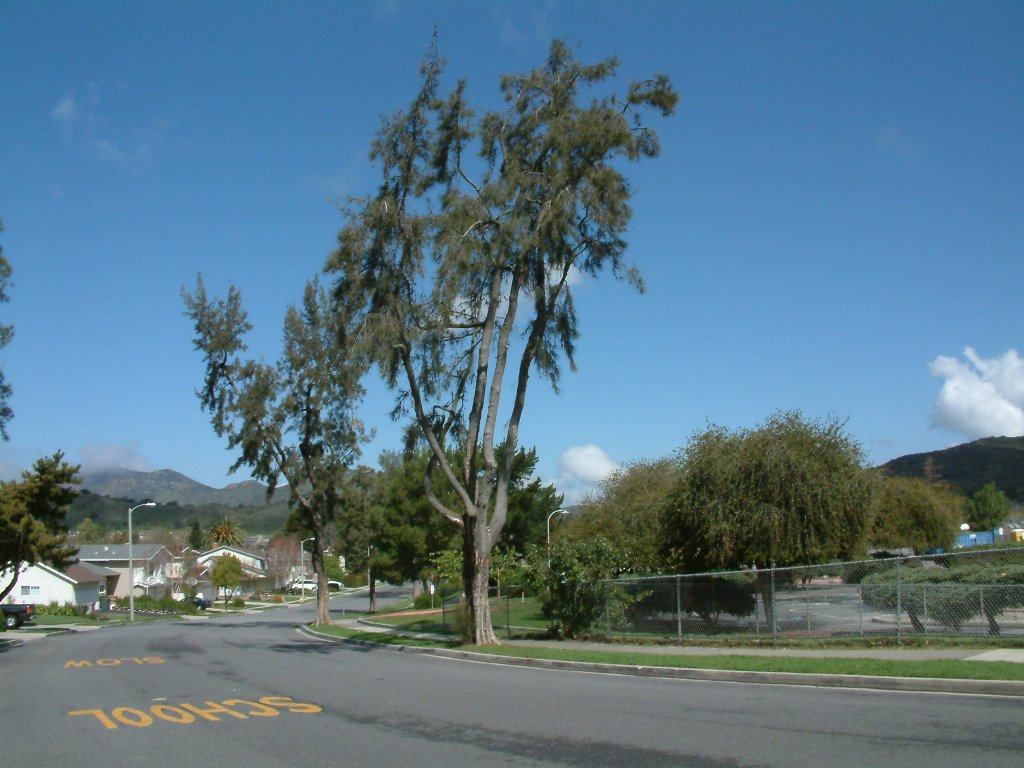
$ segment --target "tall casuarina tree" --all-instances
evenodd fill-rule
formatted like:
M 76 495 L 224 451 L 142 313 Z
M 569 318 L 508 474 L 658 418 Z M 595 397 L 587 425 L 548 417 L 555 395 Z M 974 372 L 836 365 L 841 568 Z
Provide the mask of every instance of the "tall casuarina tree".
M 267 483 L 271 495 L 282 477 L 287 483 L 293 514 L 304 529 L 311 531 L 314 542 L 312 559 L 318 585 L 317 624 L 329 623 L 327 576 L 324 565 L 326 523 L 333 518 L 341 502 L 340 489 L 346 481 L 346 472 L 357 457 L 366 432 L 354 412 L 363 392 L 360 381 L 363 370 L 340 340 L 345 337 L 342 315 L 332 310 L 326 293 L 316 280 L 307 283 L 301 307 L 289 307 L 284 322 L 284 351 L 275 366 L 242 357 L 247 348 L 243 337 L 251 328 L 242 306 L 240 292 L 232 286 L 225 300 L 210 300 L 200 276 L 194 293 L 182 291 L 187 313 L 195 325 L 194 347 L 203 354 L 206 369 L 204 386 L 196 392 L 218 436 L 227 436 L 229 447 L 240 451 L 231 471 L 247 466 L 254 477 Z
M 476 112 L 466 101 L 464 81 L 447 94 L 440 93 L 443 61 L 434 49 L 421 65 L 422 87 L 408 108 L 385 121 L 370 151 L 381 172 L 379 188 L 369 198 L 349 201 L 337 249 L 327 262 L 327 271 L 336 275 L 334 294 L 339 312 L 352 319 L 357 339 L 399 394 L 396 415 L 409 414 L 432 453 L 424 479 L 433 507 L 462 528 L 465 588 L 476 644 L 495 643 L 487 599 L 490 554 L 505 524 L 512 471 L 530 376 L 534 370 L 556 388 L 564 364 L 572 368 L 578 331 L 571 282 L 578 275 L 596 276 L 603 268 L 641 288 L 640 273 L 627 262 L 624 234 L 631 215 L 629 185 L 621 170 L 622 162 L 657 156 L 660 145 L 643 118 L 651 109 L 666 116 L 673 112 L 678 98 L 664 74 L 615 92 L 616 58 L 589 65 L 578 61 L 564 41 L 553 42 L 545 65 L 525 74 L 505 75 L 501 80 L 504 109 Z M 429 480 L 438 468 L 458 503 L 447 505 Z M 460 449 L 461 465 L 452 465 L 450 448 Z

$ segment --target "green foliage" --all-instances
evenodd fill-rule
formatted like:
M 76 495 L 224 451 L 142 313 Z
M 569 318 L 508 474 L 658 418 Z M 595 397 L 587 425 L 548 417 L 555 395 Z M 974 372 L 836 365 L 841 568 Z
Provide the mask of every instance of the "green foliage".
M 878 492 L 875 498 L 869 523 L 868 544 L 877 549 L 895 549 L 908 547 L 920 553 L 953 546 L 964 509 L 964 499 L 949 489 L 922 479 L 884 476 L 879 478 Z
M 680 466 L 669 458 L 655 461 L 640 461 L 625 467 L 608 476 L 601 484 L 596 495 L 584 501 L 579 510 L 565 522 L 561 533 L 554 533 L 555 539 L 560 535 L 577 538 L 602 535 L 621 554 L 624 570 L 635 573 L 654 573 L 660 570 L 662 537 L 661 516 L 680 477 Z
M 56 601 L 52 601 L 47 604 L 36 604 L 33 611 L 38 615 L 61 616 L 80 616 L 85 615 L 88 609 L 87 606 L 78 606 L 69 602 L 59 603 Z
M 318 578 L 323 575 L 326 527 L 337 513 L 349 469 L 368 435 L 354 411 L 364 392 L 360 381 L 366 366 L 346 341 L 350 331 L 345 312 L 334 306 L 316 278 L 306 284 L 301 306 L 290 306 L 285 314 L 282 353 L 275 366 L 242 356 L 248 351 L 244 338 L 251 328 L 237 288 L 230 286 L 226 300 L 210 300 L 200 275 L 194 294 L 182 289 L 182 297 L 195 330 L 194 347 L 203 354 L 206 371 L 204 386 L 197 393 L 217 435 L 226 437 L 229 448 L 239 450 L 232 471 L 246 465 L 254 477 L 265 482 L 271 495 L 282 477 L 287 482 L 289 501 L 298 524 L 314 537 L 313 566 Z M 327 591 L 318 595 L 317 624 L 330 623 Z
M 22 563 L 46 563 L 60 569 L 72 562 L 75 550 L 66 543 L 67 529 L 65 523 L 67 511 L 77 492 L 73 487 L 79 483 L 78 467 L 67 464 L 63 459 L 63 454 L 59 451 L 52 456 L 39 459 L 34 463 L 32 470 L 23 472 L 21 481 L 0 482 L 0 572 L 14 573 L 15 577 L 0 592 L 0 600 L 7 596 L 17 583 L 17 570 Z
M 432 574 L 435 578 L 435 583 L 442 585 L 446 584 L 461 585 L 463 570 L 463 554 L 461 550 L 451 549 L 435 553 L 432 558 L 431 569 Z
M 165 597 L 157 599 L 147 595 L 134 597 L 135 611 L 149 613 L 171 613 L 196 615 L 201 612 L 196 606 L 186 601 L 177 601 L 170 597 Z M 112 604 L 119 610 L 127 611 L 130 607 L 130 602 L 128 597 L 114 599 Z
M 797 411 L 775 414 L 757 429 L 732 432 L 714 425 L 695 435 L 682 453 L 682 474 L 663 516 L 664 534 L 662 552 L 668 565 L 683 572 L 699 572 L 754 564 L 759 566 L 821 563 L 836 559 L 851 559 L 862 552 L 873 494 L 873 479 L 863 470 L 861 449 L 837 420 L 807 421 Z
M 211 572 L 211 581 L 217 589 L 233 590 L 240 586 L 244 578 L 244 573 L 240 560 L 229 554 L 218 558 Z
M 205 547 L 206 540 L 199 521 L 196 519 L 191 519 L 189 526 L 189 534 L 188 543 L 190 548 L 196 551 L 202 551 Z
M 1010 515 L 1012 504 L 1003 492 L 998 490 L 995 484 L 990 482 L 981 488 L 972 498 L 967 510 L 967 521 L 973 531 L 990 531 L 1002 525 Z
M 702 576 L 693 579 L 687 578 L 682 583 L 681 604 L 682 610 L 698 615 L 704 623 L 709 634 L 717 631 L 717 623 L 722 612 L 739 617 L 745 617 L 754 613 L 756 606 L 754 585 L 749 578 L 730 576 Z
M 374 568 L 379 577 L 393 583 L 422 579 L 430 570 L 432 553 L 460 546 L 461 534 L 451 521 L 438 514 L 430 500 L 424 482 L 430 463 L 430 452 L 420 450 L 403 454 L 385 452 L 381 457 L 381 470 L 371 483 L 362 477 L 354 483 L 363 486 L 371 496 L 364 504 L 373 511 L 362 519 L 375 522 L 376 531 L 372 538 L 375 547 Z M 503 539 L 505 548 L 522 554 L 527 543 L 542 544 L 545 540 L 546 517 L 562 501 L 553 486 L 543 484 L 533 476 L 538 461 L 536 451 L 520 448 L 515 458 L 510 483 L 507 522 Z M 439 469 L 430 471 L 430 483 L 435 494 L 448 506 L 457 507 L 457 495 Z M 462 452 L 455 452 L 450 459 L 457 466 L 462 462 Z
M 631 599 L 610 580 L 619 570 L 621 563 L 620 555 L 606 539 L 594 537 L 584 540 L 561 539 L 551 545 L 550 556 L 544 548 L 532 547 L 530 555 L 531 567 L 529 578 L 532 585 L 544 595 L 543 606 L 544 615 L 553 619 L 552 630 L 561 638 L 573 638 L 585 633 L 609 610 L 619 616 Z
M 234 520 L 228 516 L 224 516 L 214 524 L 206 534 L 206 540 L 212 547 L 223 546 L 228 546 L 237 547 L 241 545 L 244 539 L 242 531 Z

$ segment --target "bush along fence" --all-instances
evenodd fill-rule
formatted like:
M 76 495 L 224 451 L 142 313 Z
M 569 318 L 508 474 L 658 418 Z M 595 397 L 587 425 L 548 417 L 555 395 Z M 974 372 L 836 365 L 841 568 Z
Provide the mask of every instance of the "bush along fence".
M 732 636 L 773 641 L 790 638 L 840 639 L 850 637 L 894 637 L 899 640 L 916 636 L 978 637 L 983 636 L 1024 637 L 1024 546 L 999 549 L 794 567 L 641 578 L 619 578 L 602 583 L 603 606 L 591 623 L 588 633 L 612 636 L 651 636 L 681 640 Z

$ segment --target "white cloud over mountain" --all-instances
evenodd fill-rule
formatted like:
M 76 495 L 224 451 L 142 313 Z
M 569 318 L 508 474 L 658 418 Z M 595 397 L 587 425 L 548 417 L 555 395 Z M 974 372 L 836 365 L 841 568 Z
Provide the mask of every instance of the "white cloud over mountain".
M 928 365 L 931 375 L 944 380 L 932 412 L 932 421 L 936 425 L 956 432 L 971 440 L 991 436 L 1024 436 L 1024 361 L 1016 350 L 1011 349 L 995 359 L 984 359 L 971 346 L 964 349 L 965 361 L 941 355 Z

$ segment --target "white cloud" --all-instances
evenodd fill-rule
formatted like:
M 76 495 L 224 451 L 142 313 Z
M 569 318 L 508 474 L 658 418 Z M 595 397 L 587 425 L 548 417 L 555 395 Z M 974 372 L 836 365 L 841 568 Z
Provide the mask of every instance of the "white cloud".
M 964 349 L 965 362 L 941 355 L 929 365 L 930 374 L 944 380 L 932 413 L 932 423 L 958 433 L 971 440 L 991 436 L 1016 436 L 1024 434 L 1024 361 L 1013 348 L 993 360 L 983 359 L 971 346 Z
M 173 126 L 169 120 L 157 119 L 145 124 L 132 120 L 126 122 L 112 120 L 109 116 L 112 110 L 123 107 L 130 94 L 128 84 L 121 82 L 111 84 L 90 82 L 76 92 L 69 92 L 60 99 L 50 113 L 52 118 L 63 126 L 65 143 L 71 148 L 82 151 L 101 161 L 130 174 L 138 174 L 153 167 L 157 149 L 161 146 L 163 135 Z
M 52 117 L 65 125 L 69 125 L 75 121 L 78 115 L 77 103 L 74 94 L 67 94 L 59 100 L 57 104 L 51 112 Z
M 78 450 L 82 472 L 86 474 L 95 474 L 105 471 L 120 469 L 126 469 L 140 471 L 150 471 L 149 462 L 137 452 L 136 448 L 117 444 L 84 445 Z
M 588 492 L 593 490 L 605 477 L 619 468 L 618 464 L 613 460 L 598 445 L 588 444 L 569 448 L 562 455 L 559 461 L 559 478 L 554 482 L 560 493 L 564 494 L 566 503 L 576 503 Z

